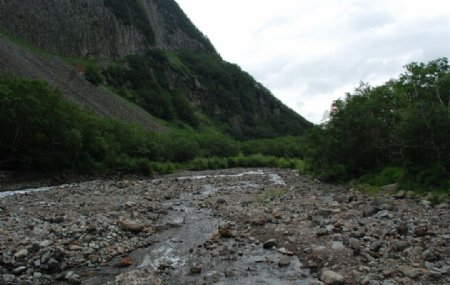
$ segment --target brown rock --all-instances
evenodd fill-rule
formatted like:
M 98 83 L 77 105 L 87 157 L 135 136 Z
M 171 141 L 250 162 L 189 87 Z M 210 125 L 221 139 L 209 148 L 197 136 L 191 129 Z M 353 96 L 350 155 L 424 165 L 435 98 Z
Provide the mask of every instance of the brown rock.
M 120 261 L 116 264 L 113 266 L 121 268 L 126 267 L 128 267 L 132 265 L 133 264 L 133 260 L 132 262 L 131 258 L 127 257 L 128 258 L 125 258 Z
M 125 230 L 133 232 L 140 232 L 144 229 L 145 225 L 137 221 L 135 221 L 124 219 L 126 220 L 121 220 L 119 223 L 121 227 Z
M 230 238 L 234 236 L 231 230 L 229 225 L 221 225 L 218 230 L 220 237 L 226 238 Z
M 398 233 L 402 235 L 403 235 L 407 234 L 408 230 L 408 225 L 406 223 L 402 223 L 398 226 L 397 231 Z
M 419 237 L 422 237 L 426 235 L 428 231 L 428 228 L 426 226 L 422 226 L 420 227 L 416 227 L 414 231 L 414 234 Z

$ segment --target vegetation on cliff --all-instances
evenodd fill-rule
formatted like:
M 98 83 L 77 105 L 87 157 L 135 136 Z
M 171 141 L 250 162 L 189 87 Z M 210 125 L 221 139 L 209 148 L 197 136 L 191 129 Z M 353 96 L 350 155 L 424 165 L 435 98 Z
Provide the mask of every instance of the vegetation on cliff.
M 164 51 L 156 49 L 151 49 L 144 55 L 136 55 L 128 56 L 125 60 L 116 62 L 101 68 L 95 65 L 87 66 L 85 75 L 86 79 L 96 85 L 103 84 L 121 96 L 142 107 L 151 114 L 164 120 L 183 123 L 196 128 L 200 126 L 207 126 L 216 128 L 238 139 L 249 139 L 275 137 L 287 135 L 300 135 L 313 125 L 280 102 L 269 91 L 236 65 L 225 62 L 217 54 L 207 54 L 188 51 Z

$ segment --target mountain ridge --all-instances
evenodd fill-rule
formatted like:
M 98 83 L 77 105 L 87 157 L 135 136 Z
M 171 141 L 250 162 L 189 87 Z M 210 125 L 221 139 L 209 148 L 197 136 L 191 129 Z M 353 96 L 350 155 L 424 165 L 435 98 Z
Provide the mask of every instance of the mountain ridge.
M 138 113 L 145 109 L 146 116 L 140 115 L 132 121 L 148 127 L 151 120 L 150 129 L 159 130 L 165 128 L 151 117 L 157 117 L 170 123 L 180 122 L 194 127 L 205 126 L 216 128 L 239 139 L 248 139 L 289 135 L 300 135 L 312 124 L 279 101 L 271 92 L 238 66 L 224 61 L 216 51 L 210 42 L 190 21 L 174 0 L 106 0 L 22 1 L 18 3 L 14 1 L 0 0 L 0 27 L 11 38 L 18 38 L 48 53 L 64 57 L 56 65 L 40 64 L 46 71 L 38 76 L 16 69 L 14 62 L 0 69 L 0 73 L 9 73 L 49 81 L 51 85 L 61 90 L 65 97 L 102 115 L 111 115 L 122 120 L 129 114 L 116 115 L 115 105 L 127 113 L 135 111 L 121 105 L 130 104 L 139 106 Z M 68 72 L 82 76 L 94 86 L 86 87 L 87 81 L 69 91 L 66 85 L 74 84 L 64 73 L 49 71 L 58 70 L 59 66 Z M 38 69 L 34 64 L 45 60 L 46 55 L 26 55 L 24 49 L 21 54 L 25 57 L 41 57 L 30 63 Z M 8 39 L 3 38 L 2 57 L 9 58 L 11 50 L 6 47 Z M 101 108 L 103 95 L 115 102 Z M 76 95 L 76 89 L 88 91 L 82 96 Z M 94 88 L 99 95 L 93 100 L 91 95 Z M 30 67 L 23 66 L 24 71 Z

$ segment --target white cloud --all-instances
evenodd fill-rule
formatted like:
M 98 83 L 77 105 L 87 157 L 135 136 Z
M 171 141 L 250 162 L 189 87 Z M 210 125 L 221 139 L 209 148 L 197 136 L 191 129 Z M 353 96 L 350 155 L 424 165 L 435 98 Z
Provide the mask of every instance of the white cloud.
M 318 123 L 333 100 L 344 96 L 345 92 L 351 92 L 361 81 L 379 84 L 403 72 L 402 67 L 412 61 L 426 61 L 440 57 L 449 57 L 450 49 L 450 1 L 434 0 L 420 1 L 404 0 L 285 0 L 176 0 L 202 32 L 208 36 L 224 59 L 238 64 L 266 86 L 283 102 L 313 122 Z

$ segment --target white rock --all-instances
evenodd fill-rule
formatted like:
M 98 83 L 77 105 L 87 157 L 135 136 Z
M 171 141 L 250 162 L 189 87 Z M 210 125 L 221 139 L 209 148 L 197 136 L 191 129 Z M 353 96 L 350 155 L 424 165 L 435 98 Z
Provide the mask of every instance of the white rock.
M 320 280 L 327 284 L 336 285 L 345 283 L 344 282 L 344 277 L 341 275 L 335 272 L 329 270 L 325 270 L 327 271 L 322 272 Z

